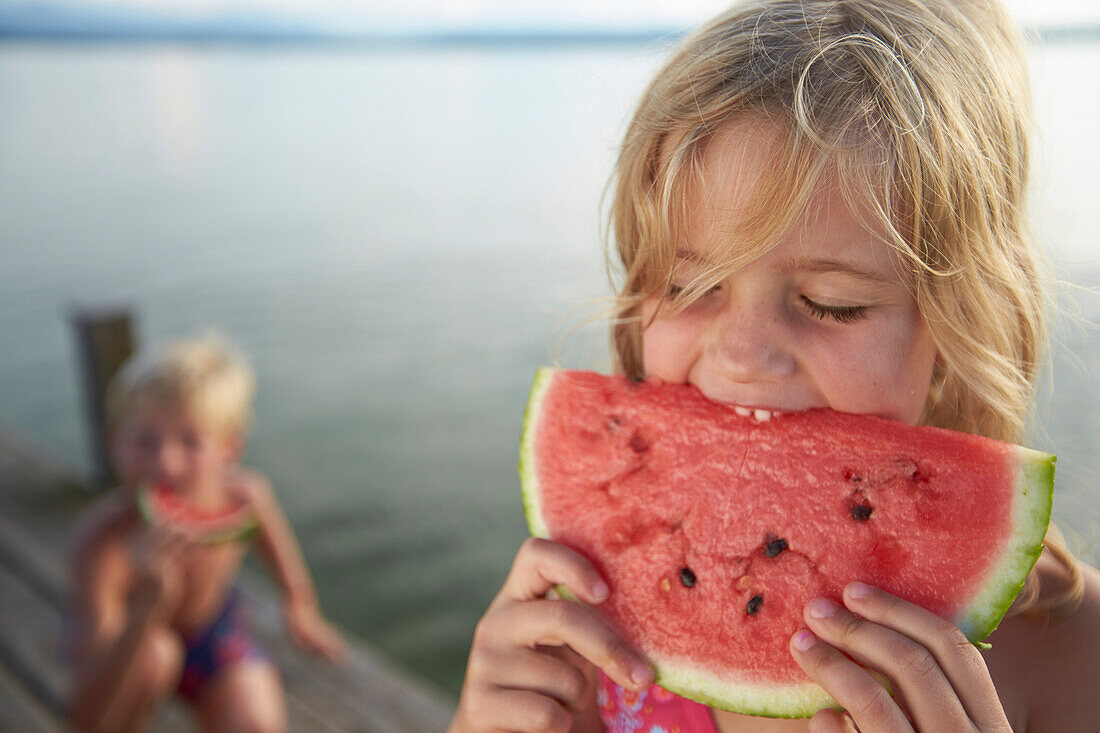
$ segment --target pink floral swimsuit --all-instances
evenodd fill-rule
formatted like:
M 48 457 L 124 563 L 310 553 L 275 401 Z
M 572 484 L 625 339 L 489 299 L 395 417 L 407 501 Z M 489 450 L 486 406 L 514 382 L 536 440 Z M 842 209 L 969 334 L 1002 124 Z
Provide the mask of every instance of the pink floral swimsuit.
M 707 706 L 682 698 L 655 685 L 640 693 L 624 690 L 600 671 L 597 689 L 597 699 L 600 715 L 608 733 L 717 733 L 711 712 Z

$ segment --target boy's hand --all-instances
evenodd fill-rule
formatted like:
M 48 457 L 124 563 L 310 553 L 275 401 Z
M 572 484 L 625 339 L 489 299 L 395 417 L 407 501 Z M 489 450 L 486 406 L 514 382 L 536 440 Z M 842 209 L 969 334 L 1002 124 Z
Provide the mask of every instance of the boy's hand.
M 844 608 L 822 598 L 808 603 L 803 615 L 811 631 L 798 631 L 791 640 L 792 654 L 808 675 L 829 692 L 852 719 L 832 709 L 820 711 L 811 721 L 812 732 L 852 731 L 851 723 L 866 733 L 884 731 L 1011 731 L 983 658 L 957 627 L 932 613 L 878 589 L 854 582 L 844 590 Z M 894 697 L 866 670 L 877 670 L 889 678 Z
M 551 541 L 533 539 L 525 541 L 501 590 L 476 627 L 458 710 L 451 726 L 452 733 L 493 730 L 526 731 L 570 731 L 576 715 L 587 708 L 594 699 L 593 679 L 585 672 L 591 662 L 626 689 L 644 690 L 653 682 L 653 671 L 641 654 L 621 638 L 593 609 L 577 603 L 546 599 L 547 592 L 560 583 L 585 603 L 598 604 L 606 599 L 609 589 L 593 566 L 577 552 Z
M 322 617 L 315 603 L 304 603 L 289 603 L 285 611 L 285 620 L 288 632 L 293 642 L 300 648 L 312 654 L 318 654 L 334 664 L 341 664 L 346 656 L 346 645 L 340 633 Z
M 132 561 L 135 572 L 135 583 L 131 601 L 135 610 L 157 616 L 166 615 L 179 604 L 183 590 L 183 585 L 179 564 L 184 552 L 193 544 L 190 536 L 185 532 L 169 525 L 143 526 L 136 534 L 131 544 Z

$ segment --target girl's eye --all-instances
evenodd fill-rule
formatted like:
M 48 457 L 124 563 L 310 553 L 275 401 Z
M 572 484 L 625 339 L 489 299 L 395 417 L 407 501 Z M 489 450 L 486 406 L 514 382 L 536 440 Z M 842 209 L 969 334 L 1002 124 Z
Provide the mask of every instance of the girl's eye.
M 840 323 L 849 323 L 860 320 L 866 316 L 868 306 L 835 306 L 819 304 L 802 295 L 800 298 L 803 304 L 811 315 L 821 320 L 828 318 Z
M 674 300 L 680 297 L 683 293 L 685 289 L 683 286 L 673 284 L 669 284 L 666 293 L 666 297 L 669 299 Z M 705 291 L 700 297 L 706 297 L 715 293 L 720 289 L 720 285 L 716 284 Z

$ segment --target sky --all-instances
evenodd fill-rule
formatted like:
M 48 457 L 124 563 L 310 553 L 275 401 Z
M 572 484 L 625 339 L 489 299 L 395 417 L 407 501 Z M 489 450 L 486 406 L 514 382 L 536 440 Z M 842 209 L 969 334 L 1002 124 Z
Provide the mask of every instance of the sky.
M 145 10 L 156 8 L 169 10 L 173 13 L 202 15 L 225 10 L 271 11 L 328 23 L 385 26 L 424 23 L 450 25 L 527 25 L 539 23 L 592 26 L 691 26 L 729 5 L 729 0 L 61 0 L 70 5 L 107 4 Z M 1003 0 L 1018 19 L 1025 23 L 1057 24 L 1078 22 L 1100 23 L 1100 3 L 1095 0 Z M 0 4 L 20 3 L 28 0 L 0 0 Z

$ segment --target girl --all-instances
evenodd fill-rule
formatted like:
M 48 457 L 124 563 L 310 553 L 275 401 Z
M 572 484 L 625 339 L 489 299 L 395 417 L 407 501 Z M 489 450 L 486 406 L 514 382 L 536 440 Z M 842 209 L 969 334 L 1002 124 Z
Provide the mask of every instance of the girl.
M 610 216 L 623 277 L 612 334 L 620 371 L 694 385 L 713 400 L 783 412 L 821 406 L 1021 441 L 1046 338 L 1040 257 L 1022 220 L 1029 161 L 1027 76 L 1020 44 L 1004 11 L 989 0 L 757 0 L 736 6 L 689 38 L 650 85 L 629 127 L 618 162 Z M 846 587 L 842 606 L 823 598 L 809 602 L 789 652 L 848 712 L 822 711 L 811 720 L 764 720 L 710 710 L 654 688 L 645 659 L 588 607 L 545 597 L 560 582 L 589 604 L 600 604 L 608 588 L 584 557 L 553 543 L 531 540 L 520 549 L 508 579 L 477 627 L 453 730 L 602 730 L 715 730 L 840 731 L 1091 730 L 1100 718 L 1100 573 L 1078 564 L 1053 536 L 1021 596 L 982 654 L 950 622 L 860 583 Z M 879 671 L 891 681 L 893 697 L 867 670 Z

